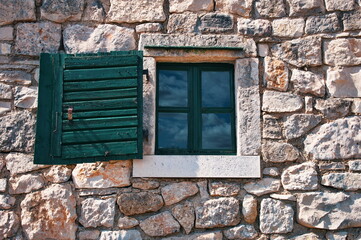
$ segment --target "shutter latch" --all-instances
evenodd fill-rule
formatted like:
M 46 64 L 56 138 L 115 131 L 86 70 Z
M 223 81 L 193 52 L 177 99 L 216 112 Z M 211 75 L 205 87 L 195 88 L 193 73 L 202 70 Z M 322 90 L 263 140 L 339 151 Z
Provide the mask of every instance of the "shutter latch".
M 67 114 L 68 120 L 73 120 L 73 107 L 69 107 L 67 111 Z

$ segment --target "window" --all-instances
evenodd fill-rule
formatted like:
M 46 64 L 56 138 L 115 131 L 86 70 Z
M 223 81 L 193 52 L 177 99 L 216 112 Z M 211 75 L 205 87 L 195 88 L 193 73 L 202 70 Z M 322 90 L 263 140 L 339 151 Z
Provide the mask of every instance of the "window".
M 233 64 L 216 64 L 212 63 L 196 64 L 184 64 L 164 63 L 157 66 L 157 103 L 156 116 L 157 122 L 156 129 L 156 154 L 179 154 L 214 155 L 218 154 L 225 155 L 236 154 L 235 116 Z

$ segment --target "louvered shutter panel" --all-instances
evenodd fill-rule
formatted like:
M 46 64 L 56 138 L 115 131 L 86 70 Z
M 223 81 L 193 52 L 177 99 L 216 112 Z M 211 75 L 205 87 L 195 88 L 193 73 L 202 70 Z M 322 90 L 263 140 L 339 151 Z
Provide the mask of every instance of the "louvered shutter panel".
M 142 159 L 142 71 L 142 52 L 135 51 L 94 54 L 69 55 L 63 54 L 42 54 L 40 62 L 39 98 L 34 163 L 41 164 L 69 164 L 87 162 L 132 159 Z

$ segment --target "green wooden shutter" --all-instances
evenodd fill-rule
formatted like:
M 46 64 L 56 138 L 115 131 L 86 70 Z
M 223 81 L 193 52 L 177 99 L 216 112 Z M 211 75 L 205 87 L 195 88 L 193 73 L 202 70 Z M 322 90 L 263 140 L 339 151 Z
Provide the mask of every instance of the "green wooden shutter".
M 41 164 L 69 164 L 87 162 L 132 159 L 142 159 L 142 74 L 143 70 L 142 51 L 127 51 L 96 54 L 69 55 L 65 54 L 42 54 L 40 60 L 39 98 L 34 163 Z M 72 121 L 67 118 L 72 114 Z M 72 113 L 68 114 L 69 108 Z

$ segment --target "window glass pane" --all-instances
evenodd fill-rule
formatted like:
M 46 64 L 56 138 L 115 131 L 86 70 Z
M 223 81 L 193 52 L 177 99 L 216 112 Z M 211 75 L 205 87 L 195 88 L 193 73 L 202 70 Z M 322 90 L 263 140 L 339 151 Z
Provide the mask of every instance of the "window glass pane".
M 187 88 L 187 71 L 175 70 L 160 70 L 159 73 L 159 106 L 164 106 L 164 107 L 168 106 L 173 107 L 187 107 L 188 103 Z
M 202 149 L 232 149 L 231 121 L 231 114 L 217 113 L 210 113 L 206 114 L 202 114 Z
M 202 107 L 230 107 L 231 100 L 230 99 L 230 73 L 227 71 L 202 71 L 201 77 L 202 87 Z
M 158 113 L 158 148 L 168 148 L 183 149 L 187 148 L 188 130 L 188 124 L 187 113 Z

